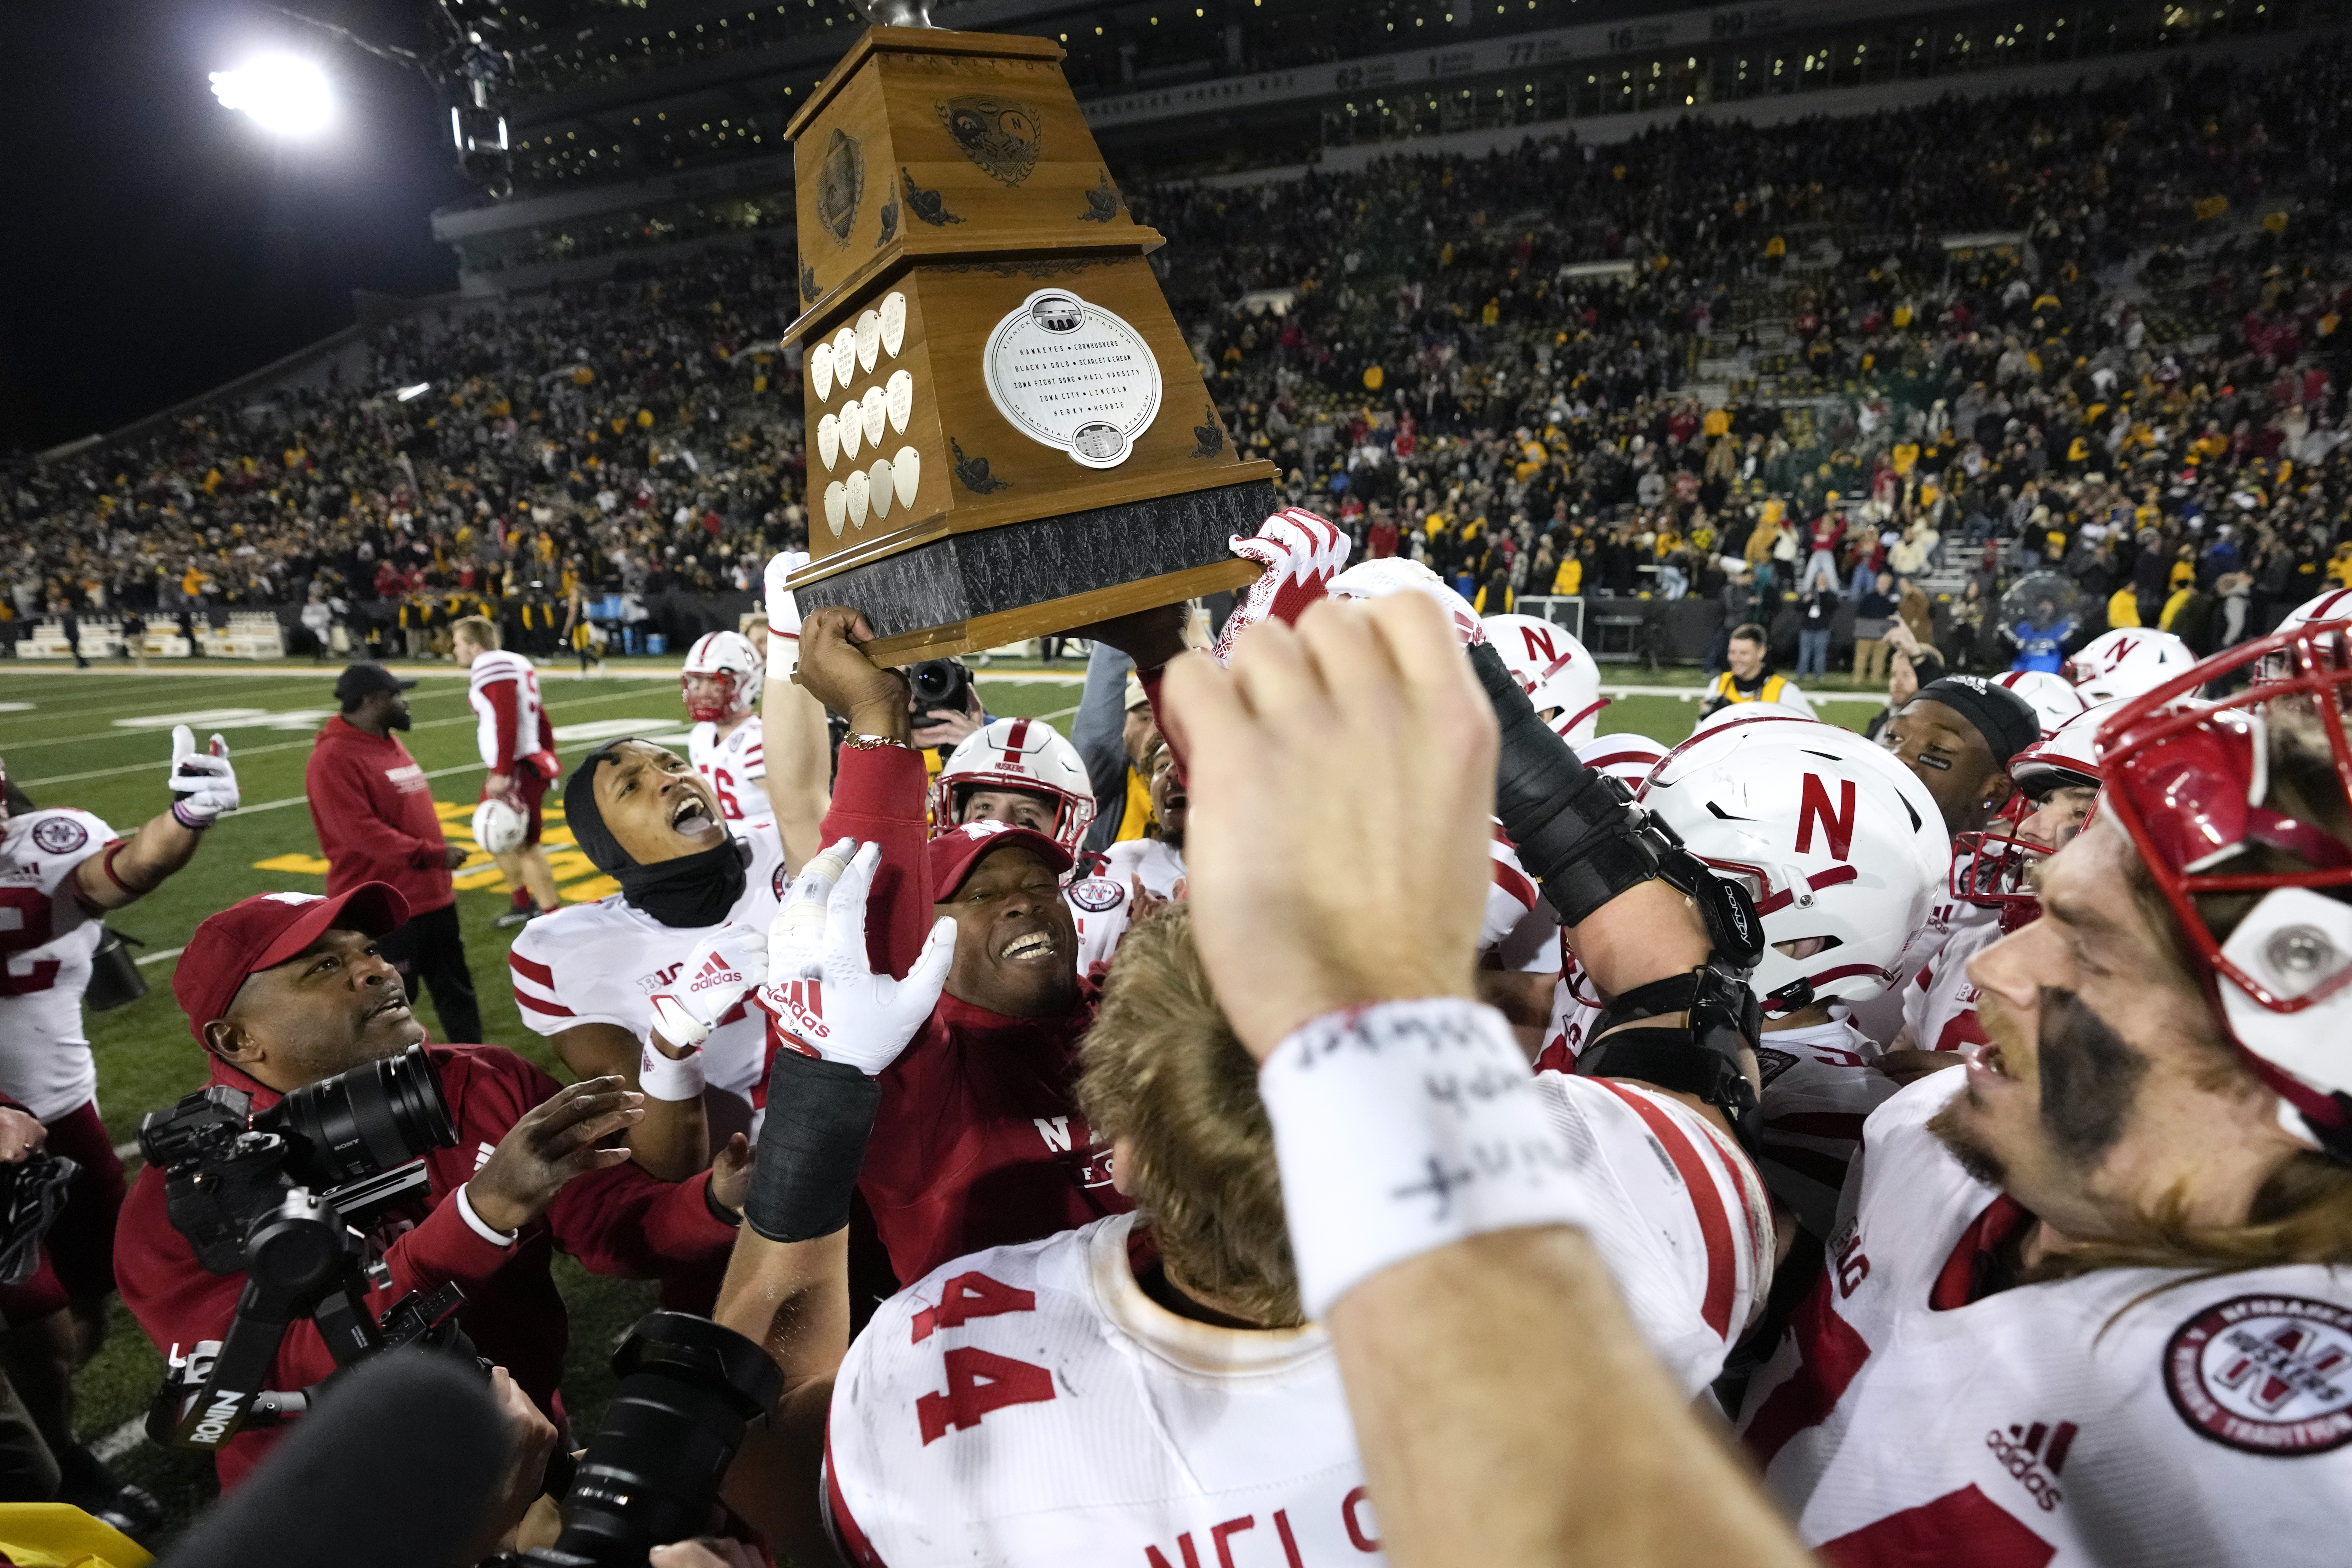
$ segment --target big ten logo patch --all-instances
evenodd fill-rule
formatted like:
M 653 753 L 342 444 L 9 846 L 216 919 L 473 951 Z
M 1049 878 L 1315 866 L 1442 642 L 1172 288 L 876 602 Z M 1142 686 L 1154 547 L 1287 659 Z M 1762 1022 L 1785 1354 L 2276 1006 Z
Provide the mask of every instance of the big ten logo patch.
M 558 885 L 559 897 L 565 902 L 591 902 L 619 892 L 619 883 L 595 868 L 565 825 L 561 803 L 551 798 L 542 805 L 541 846 Z M 472 818 L 478 802 L 435 801 L 433 806 L 446 841 L 467 851 L 467 857 L 453 875 L 453 885 L 460 891 L 485 889 L 509 891 L 503 873 L 474 839 Z M 328 859 L 311 849 L 297 848 L 253 862 L 254 868 L 276 873 L 324 877 L 330 868 Z

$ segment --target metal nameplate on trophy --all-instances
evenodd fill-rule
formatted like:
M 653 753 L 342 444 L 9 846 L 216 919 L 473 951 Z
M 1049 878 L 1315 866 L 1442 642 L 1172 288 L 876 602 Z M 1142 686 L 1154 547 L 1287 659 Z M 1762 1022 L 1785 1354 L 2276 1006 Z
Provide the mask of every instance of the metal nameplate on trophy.
M 1237 456 L 1146 257 L 1164 240 L 1131 219 L 1059 68 L 1062 48 L 1044 39 L 882 25 L 863 34 L 787 128 L 795 153 L 802 312 L 785 334 L 803 346 L 811 564 L 793 579 L 801 606 L 855 605 L 877 630 L 876 656 L 893 663 L 984 648 L 1250 583 L 1258 570 L 1227 550 L 1276 508 L 1273 464 Z

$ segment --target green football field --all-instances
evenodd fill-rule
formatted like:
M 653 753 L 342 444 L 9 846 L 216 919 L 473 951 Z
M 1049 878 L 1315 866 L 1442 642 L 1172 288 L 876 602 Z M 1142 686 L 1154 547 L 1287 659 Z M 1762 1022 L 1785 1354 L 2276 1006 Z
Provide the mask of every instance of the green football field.
M 0 752 L 10 779 L 40 805 L 89 809 L 125 835 L 169 805 L 164 781 L 173 724 L 226 737 L 246 805 L 211 831 L 194 863 L 155 893 L 110 919 L 109 925 L 139 942 L 148 995 L 89 1020 L 107 1125 L 121 1143 L 134 1139 L 141 1117 L 202 1086 L 206 1071 L 169 989 L 175 955 L 198 921 L 236 900 L 267 890 L 322 891 L 324 866 L 302 791 L 312 734 L 332 710 L 334 667 L 195 667 L 73 669 L 0 663 Z M 78 1427 L 125 1476 L 162 1495 L 176 1520 L 187 1519 L 212 1491 L 207 1462 L 144 1444 L 131 1428 L 159 1382 L 163 1363 L 119 1306 L 106 1347 L 79 1379 Z M 542 691 L 566 758 L 618 734 L 671 737 L 682 752 L 685 720 L 673 661 L 614 661 L 603 675 L 582 678 L 557 665 L 542 675 Z M 434 782 L 436 803 L 451 840 L 467 844 L 480 773 L 464 673 L 445 663 L 415 668 L 414 728 L 402 738 Z M 653 1286 L 598 1279 L 561 1261 L 559 1279 L 574 1319 L 566 1394 L 583 1436 L 593 1429 L 611 1390 L 604 1363 L 616 1336 L 653 1306 Z M 502 963 L 510 934 L 489 923 L 509 903 L 497 872 L 479 851 L 457 877 L 464 934 L 488 1042 L 511 1047 L 565 1078 L 544 1042 L 520 1024 Z M 1695 673 L 1662 672 L 1628 676 L 1651 690 L 1620 696 L 1602 714 L 1602 731 L 1636 730 L 1671 742 L 1688 734 L 1696 711 L 1695 689 Z M 1081 690 L 1076 667 L 982 671 L 982 698 L 993 714 L 1049 718 L 1066 729 Z M 576 848 L 551 808 L 547 845 L 566 898 L 597 898 L 614 889 Z M 1874 710 L 1866 700 L 1826 705 L 1825 716 L 1859 727 Z M 419 1016 L 436 1025 L 429 1000 L 418 1001 Z

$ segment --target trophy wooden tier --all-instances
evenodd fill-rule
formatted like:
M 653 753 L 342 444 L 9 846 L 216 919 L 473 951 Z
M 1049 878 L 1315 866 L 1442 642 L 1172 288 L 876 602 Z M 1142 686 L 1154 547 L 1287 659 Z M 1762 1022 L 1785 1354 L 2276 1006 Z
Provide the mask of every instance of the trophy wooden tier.
M 794 148 L 802 312 L 785 334 L 803 346 L 811 564 L 793 579 L 802 608 L 852 605 L 877 630 L 874 656 L 893 663 L 983 648 L 1247 584 L 1258 571 L 1227 548 L 1276 508 L 1273 464 L 1237 456 L 1146 258 L 1164 239 L 1131 219 L 1058 66 L 1064 51 L 1042 38 L 877 26 L 864 34 L 787 128 Z

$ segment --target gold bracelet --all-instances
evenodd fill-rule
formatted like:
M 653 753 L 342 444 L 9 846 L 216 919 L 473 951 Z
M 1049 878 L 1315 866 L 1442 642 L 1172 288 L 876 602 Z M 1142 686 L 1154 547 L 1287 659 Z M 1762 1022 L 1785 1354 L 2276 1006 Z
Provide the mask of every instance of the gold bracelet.
M 841 743 L 844 748 L 864 751 L 873 751 L 893 748 L 913 751 L 913 747 L 907 742 L 889 737 L 853 732 L 845 736 Z

